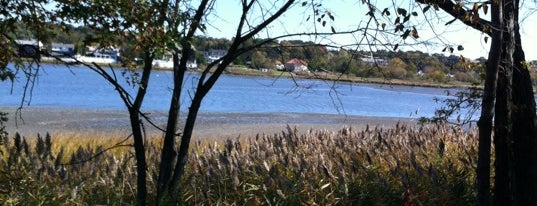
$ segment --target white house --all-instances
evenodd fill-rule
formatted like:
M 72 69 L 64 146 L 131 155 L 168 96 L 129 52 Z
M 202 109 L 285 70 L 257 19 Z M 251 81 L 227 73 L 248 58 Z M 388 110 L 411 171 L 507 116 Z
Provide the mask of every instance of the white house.
M 165 69 L 172 69 L 173 67 L 173 59 L 171 58 L 167 58 L 169 59 L 154 59 L 152 65 L 158 68 Z M 197 64 L 196 60 L 188 60 L 187 63 L 187 69 L 197 69 Z
M 223 50 L 211 49 L 207 51 L 206 51 L 203 53 L 206 60 L 208 64 L 212 63 L 212 62 L 216 61 L 221 58 L 227 54 L 227 50 Z
M 75 48 L 74 44 L 55 43 L 52 43 L 51 46 L 51 54 L 57 56 L 66 56 L 70 57 L 75 55 Z
M 297 72 L 301 72 L 308 71 L 308 65 L 305 61 L 295 58 L 294 58 L 285 63 L 285 65 L 284 66 L 287 71 L 295 73 Z
M 285 70 L 285 65 L 281 63 L 283 62 L 277 60 L 273 63 L 275 64 L 275 69 L 279 71 L 281 71 Z
M 105 48 L 87 47 L 87 54 L 83 56 L 79 55 L 74 56 L 76 59 L 82 62 L 88 63 L 107 64 L 112 64 L 119 63 L 120 51 L 118 48 L 112 47 Z
M 366 64 L 371 66 L 373 65 L 377 65 L 384 66 L 388 65 L 388 62 L 384 59 L 371 56 L 362 55 L 362 57 L 360 58 L 362 62 Z

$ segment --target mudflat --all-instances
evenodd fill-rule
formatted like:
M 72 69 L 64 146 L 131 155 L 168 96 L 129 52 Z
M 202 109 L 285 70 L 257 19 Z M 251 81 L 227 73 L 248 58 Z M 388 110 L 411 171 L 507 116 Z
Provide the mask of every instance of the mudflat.
M 299 132 L 306 132 L 311 129 L 318 130 L 329 130 L 336 131 L 344 127 L 351 127 L 355 129 L 363 129 L 368 125 L 372 127 L 376 126 L 391 127 L 399 123 L 410 125 L 415 125 L 418 120 L 409 118 L 395 118 L 360 116 L 324 114 L 296 113 L 207 113 L 201 112 L 197 119 L 194 132 L 194 138 L 223 138 L 252 137 L 258 134 L 270 134 L 279 133 L 286 130 L 287 126 L 296 127 Z M 7 130 L 11 134 L 17 132 L 28 137 L 32 137 L 39 133 L 43 134 L 47 132 L 52 134 L 66 132 L 89 133 L 129 133 L 130 129 L 129 119 L 127 111 L 102 109 L 103 110 L 77 109 L 43 108 L 26 107 L 21 110 L 14 108 L 0 108 L 0 111 L 8 112 Z M 164 128 L 167 118 L 167 113 L 160 111 L 147 111 L 147 115 L 156 126 Z M 153 126 L 149 122 L 144 121 L 147 132 L 157 135 L 161 134 L 160 130 Z M 182 129 L 183 118 L 182 120 L 178 128 Z

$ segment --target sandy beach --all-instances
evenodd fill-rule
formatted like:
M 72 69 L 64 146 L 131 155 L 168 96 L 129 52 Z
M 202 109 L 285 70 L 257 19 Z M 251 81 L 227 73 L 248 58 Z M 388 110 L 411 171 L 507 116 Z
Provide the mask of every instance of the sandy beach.
M 358 116 L 318 114 L 278 113 L 279 114 L 240 113 L 200 113 L 197 119 L 193 138 L 230 138 L 254 136 L 258 134 L 268 134 L 279 133 L 289 125 L 296 128 L 301 132 L 306 132 L 310 129 L 316 129 L 337 130 L 343 127 L 352 127 L 359 130 L 369 125 L 390 127 L 400 122 L 406 124 L 415 125 L 417 120 L 408 118 L 397 119 L 393 118 Z M 60 109 L 56 108 L 35 108 L 29 107 L 18 111 L 14 108 L 0 108 L 0 111 L 9 112 L 7 129 L 10 134 L 17 132 L 25 136 L 30 137 L 48 132 L 52 134 L 66 132 L 89 133 L 107 133 L 111 132 L 128 134 L 130 127 L 127 111 L 115 110 Z M 148 112 L 148 116 L 160 127 L 164 127 L 167 114 L 163 112 Z M 160 134 L 157 129 L 146 122 L 147 131 L 154 134 Z

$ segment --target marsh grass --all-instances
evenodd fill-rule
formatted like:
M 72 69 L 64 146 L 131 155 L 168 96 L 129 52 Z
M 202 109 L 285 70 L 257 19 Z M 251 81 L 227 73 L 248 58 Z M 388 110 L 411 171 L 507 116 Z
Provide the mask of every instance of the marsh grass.
M 193 144 L 185 177 L 182 181 L 181 194 L 177 196 L 184 205 L 400 205 L 472 205 L 475 199 L 474 185 L 477 150 L 476 130 L 464 131 L 458 127 L 442 125 L 430 125 L 413 128 L 398 124 L 393 128 L 368 128 L 358 131 L 351 128 L 344 128 L 338 131 L 316 130 L 300 133 L 290 126 L 280 133 L 247 138 L 220 140 L 204 139 Z M 0 150 L 0 200 L 6 205 L 134 205 L 136 191 L 135 164 L 130 140 L 120 134 L 104 136 L 79 135 L 74 133 L 49 135 L 27 138 L 16 135 L 4 140 Z M 161 146 L 160 137 L 151 137 L 146 143 L 149 168 L 148 187 L 154 189 Z M 149 191 L 152 198 L 156 191 Z

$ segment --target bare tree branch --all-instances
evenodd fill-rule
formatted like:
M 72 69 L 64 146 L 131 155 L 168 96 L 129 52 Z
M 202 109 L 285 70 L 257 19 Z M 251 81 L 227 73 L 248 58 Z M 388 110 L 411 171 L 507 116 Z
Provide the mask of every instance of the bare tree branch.
M 491 29 L 494 28 L 490 21 L 485 20 L 479 17 L 476 21 L 471 18 L 466 18 L 472 15 L 469 12 L 456 4 L 451 0 L 414 0 L 417 2 L 423 4 L 438 6 L 441 9 L 456 19 L 457 19 L 464 23 L 464 24 L 484 33 L 488 34 L 490 36 L 492 33 Z

